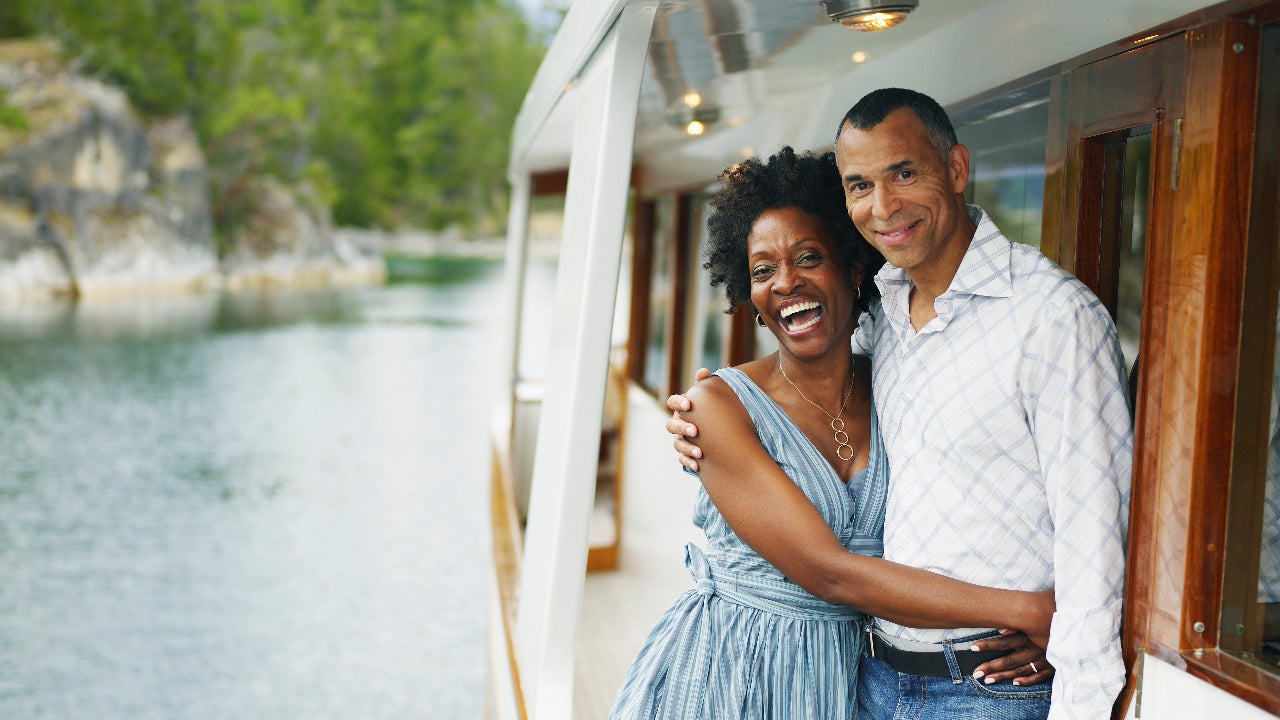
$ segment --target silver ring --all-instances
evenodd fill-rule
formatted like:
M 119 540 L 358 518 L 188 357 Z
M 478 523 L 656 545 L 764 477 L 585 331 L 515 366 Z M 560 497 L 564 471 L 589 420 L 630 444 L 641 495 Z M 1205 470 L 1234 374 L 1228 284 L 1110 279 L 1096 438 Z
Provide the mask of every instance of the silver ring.
M 1038 673 L 1038 671 L 1035 666 L 1034 662 L 1030 662 L 1029 664 L 1033 672 L 1033 674 Z

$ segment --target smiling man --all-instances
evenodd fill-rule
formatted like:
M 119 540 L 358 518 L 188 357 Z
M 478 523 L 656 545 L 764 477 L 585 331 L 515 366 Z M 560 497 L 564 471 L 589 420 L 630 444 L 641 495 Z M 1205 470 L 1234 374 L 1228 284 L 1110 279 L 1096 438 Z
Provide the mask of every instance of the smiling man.
M 868 660 L 862 671 L 859 694 L 868 717 L 1027 717 L 1106 718 L 1125 679 L 1118 634 L 1124 566 L 1123 555 L 1132 454 L 1132 429 L 1118 338 L 1108 311 L 1087 287 L 1031 247 L 1010 243 L 980 208 L 964 204 L 970 159 L 939 104 L 915 91 L 892 88 L 870 93 L 848 112 L 840 127 L 835 149 L 849 214 L 859 230 L 888 260 L 876 278 L 883 300 L 872 329 L 855 339 L 874 358 L 873 385 L 892 474 L 885 524 L 885 558 L 981 584 L 1027 590 L 1055 587 L 1057 604 L 1047 656 L 1057 669 L 1050 704 L 1034 699 L 1040 687 L 988 686 L 969 678 L 916 675 L 910 659 L 982 633 L 984 629 L 918 630 L 878 620 L 874 641 L 884 656 Z

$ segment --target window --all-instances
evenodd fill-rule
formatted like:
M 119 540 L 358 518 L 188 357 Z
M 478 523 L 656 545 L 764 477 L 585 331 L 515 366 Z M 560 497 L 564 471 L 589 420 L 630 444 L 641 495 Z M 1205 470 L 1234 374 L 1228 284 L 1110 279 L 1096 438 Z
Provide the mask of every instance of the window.
M 715 371 L 727 363 L 727 348 L 731 316 L 726 314 L 727 303 L 723 286 L 710 287 L 710 271 L 703 267 L 707 235 L 706 220 L 710 195 L 700 194 L 692 198 L 692 208 L 689 218 L 689 236 L 692 240 L 691 253 L 691 271 L 693 275 L 691 293 L 694 300 L 690 307 L 693 316 L 690 324 L 694 334 L 689 345 L 691 356 L 685 364 L 686 374 L 684 388 L 692 384 L 693 380 L 691 373 L 701 366 Z
M 954 117 L 958 138 L 970 151 L 970 180 L 967 191 L 968 201 L 983 207 L 1009 240 L 1039 247 L 1044 203 L 1045 151 L 1049 114 L 1049 83 L 1041 83 L 1028 89 L 1007 95 L 966 112 L 956 113 Z
M 655 200 L 652 239 L 651 276 L 648 299 L 648 334 L 645 346 L 646 360 L 644 365 L 643 386 L 661 394 L 666 390 L 668 335 L 675 290 L 673 279 L 672 242 L 676 212 L 676 199 L 672 196 L 665 196 Z
M 1280 675 L 1280 351 L 1280 327 L 1277 323 L 1277 298 L 1280 293 L 1280 214 L 1277 208 L 1280 194 L 1274 150 L 1280 139 L 1276 118 L 1280 115 L 1280 23 L 1263 29 L 1252 203 L 1245 271 L 1236 417 L 1237 430 L 1230 494 L 1219 645 L 1224 652 L 1267 672 Z

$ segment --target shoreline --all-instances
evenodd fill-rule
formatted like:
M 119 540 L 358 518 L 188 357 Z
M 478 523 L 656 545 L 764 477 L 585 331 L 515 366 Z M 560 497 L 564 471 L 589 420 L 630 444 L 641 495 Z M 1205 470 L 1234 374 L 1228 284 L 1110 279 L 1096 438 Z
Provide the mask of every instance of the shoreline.
M 416 259 L 441 258 L 503 260 L 506 253 L 506 237 L 498 236 L 466 239 L 453 234 L 436 234 L 414 231 L 390 232 L 348 228 L 335 229 L 335 236 L 350 243 L 353 247 L 385 257 L 394 256 Z M 528 243 L 528 254 L 537 257 L 555 257 L 558 252 L 560 240 L 558 236 L 546 234 L 531 234 Z
M 260 262 L 211 268 L 199 273 L 176 273 L 169 277 L 121 274 L 110 278 L 93 278 L 78 285 L 79 294 L 62 291 L 56 285 L 23 283 L 26 287 L 0 287 L 0 306 L 52 303 L 79 303 L 108 302 L 125 298 L 175 297 L 208 292 L 250 293 L 278 289 L 299 289 L 383 284 L 395 274 L 389 266 L 399 262 L 416 262 L 437 259 L 503 262 L 506 255 L 506 239 L 501 237 L 467 239 L 416 232 L 389 233 L 373 230 L 341 228 L 334 231 L 336 246 L 350 249 L 346 256 L 313 260 L 293 260 L 279 256 Z M 547 235 L 530 236 L 528 252 L 531 257 L 546 259 L 556 258 L 560 238 Z

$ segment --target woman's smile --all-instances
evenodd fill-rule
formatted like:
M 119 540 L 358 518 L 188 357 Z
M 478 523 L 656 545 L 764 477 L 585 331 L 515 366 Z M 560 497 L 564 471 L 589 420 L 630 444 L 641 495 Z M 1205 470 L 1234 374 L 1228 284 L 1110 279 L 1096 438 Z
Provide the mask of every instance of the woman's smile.
M 812 300 L 800 300 L 781 307 L 778 312 L 781 324 L 788 334 L 794 336 L 811 329 L 819 323 L 825 314 L 825 307 L 822 303 Z

